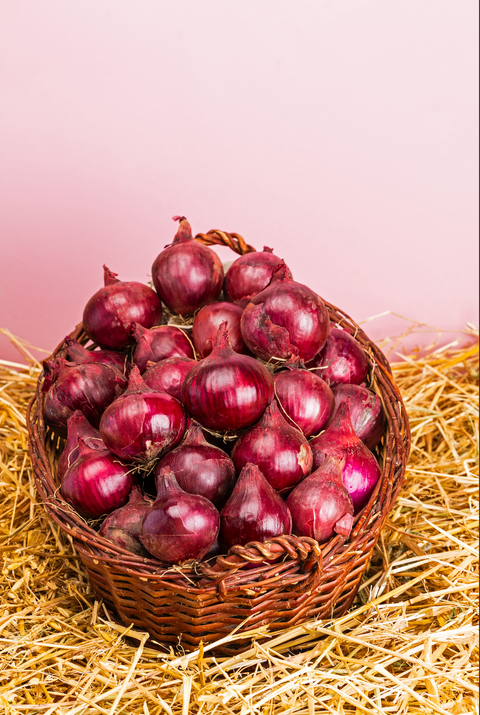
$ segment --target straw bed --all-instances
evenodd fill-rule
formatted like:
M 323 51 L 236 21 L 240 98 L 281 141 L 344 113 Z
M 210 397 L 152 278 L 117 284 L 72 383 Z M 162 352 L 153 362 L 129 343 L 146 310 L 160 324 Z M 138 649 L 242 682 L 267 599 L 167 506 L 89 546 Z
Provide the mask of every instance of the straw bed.
M 35 388 L 39 370 L 0 362 L 0 460 L 2 581 L 0 587 L 0 702 L 6 715 L 16 713 L 76 715 L 99 713 L 138 715 L 204 713 L 321 715 L 329 713 L 475 713 L 477 705 L 477 657 L 478 569 L 477 535 L 478 451 L 478 347 L 453 349 L 415 360 L 408 356 L 393 369 L 407 408 L 412 431 L 412 451 L 404 486 L 383 531 L 354 603 L 347 614 L 334 621 L 311 621 L 276 634 L 231 658 L 210 657 L 215 643 L 187 654 L 180 650 L 161 653 L 148 647 L 146 634 L 114 624 L 103 604 L 94 600 L 82 563 L 62 531 L 48 519 L 36 492 L 28 452 L 25 410 Z M 228 644 L 235 640 L 235 633 L 223 639 Z

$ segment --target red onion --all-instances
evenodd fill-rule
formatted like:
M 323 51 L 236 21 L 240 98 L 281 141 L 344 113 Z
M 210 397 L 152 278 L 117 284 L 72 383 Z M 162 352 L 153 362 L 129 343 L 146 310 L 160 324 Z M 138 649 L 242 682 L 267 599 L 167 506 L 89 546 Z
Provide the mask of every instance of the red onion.
M 220 515 L 221 523 L 220 539 L 227 549 L 235 545 L 245 545 L 253 541 L 258 541 L 262 542 L 268 539 L 291 533 L 292 522 L 290 513 L 285 503 L 279 495 L 270 485 L 258 467 L 249 463 L 242 470 L 231 495 Z
M 116 279 L 116 275 L 104 265 L 104 278 L 105 286 L 95 293 L 86 304 L 83 315 L 83 326 L 88 336 L 102 347 L 122 350 L 134 341 L 131 332 L 134 321 L 147 328 L 160 324 L 162 313 L 161 303 L 157 294 L 149 286 L 136 282 L 122 282 Z
M 85 517 L 98 518 L 117 509 L 126 503 L 135 480 L 129 467 L 121 463 L 118 458 L 106 450 L 91 450 L 80 437 L 78 459 L 70 466 L 64 476 L 61 487 L 61 493 L 65 500 L 71 504 L 78 513 Z
M 79 365 L 64 361 L 58 372 L 58 377 L 48 391 L 44 405 L 44 415 L 47 422 L 52 426 L 64 431 L 68 420 L 75 410 L 80 410 L 94 427 L 98 427 L 101 415 L 105 409 L 114 399 L 120 395 L 127 383 L 125 377 L 117 370 L 111 366 L 100 364 L 83 364 Z
M 343 400 L 331 424 L 322 434 L 310 441 L 310 445 L 313 453 L 313 463 L 314 469 L 319 468 L 328 455 L 344 460 L 343 473 L 343 482 L 353 501 L 355 513 L 356 514 L 366 505 L 380 476 L 380 471 L 377 461 L 372 453 L 355 434 L 350 417 L 349 400 Z
M 296 354 L 306 362 L 312 360 L 325 344 L 329 330 L 329 319 L 327 310 L 321 298 L 309 288 L 288 278 L 287 268 L 284 264 L 275 269 L 270 285 L 253 297 L 244 310 L 241 321 L 241 330 L 245 343 L 256 356 L 267 361 L 272 358 L 286 359 Z
M 181 489 L 172 470 L 164 467 L 157 476 L 157 499 L 143 519 L 140 539 L 145 547 L 153 556 L 167 563 L 179 563 L 192 559 L 200 559 L 207 554 L 214 544 L 218 536 L 220 519 L 218 511 L 209 500 L 199 495 L 190 494 Z
M 297 485 L 287 498 L 286 503 L 291 513 L 293 526 L 293 533 L 299 536 L 305 536 L 315 539 L 320 543 L 325 543 L 336 533 L 349 536 L 353 523 L 353 502 L 342 482 L 342 462 L 332 457 L 327 457 L 321 467 Z
M 147 369 L 142 376 L 145 383 L 152 389 L 159 392 L 166 392 L 183 404 L 182 399 L 182 392 L 183 384 L 188 373 L 197 363 L 195 360 L 184 357 L 171 357 L 155 363 L 147 362 Z
M 142 374 L 146 369 L 148 361 L 157 362 L 164 359 L 174 357 L 186 357 L 192 359 L 194 358 L 194 351 L 190 340 L 182 330 L 174 326 L 160 326 L 148 330 L 134 323 L 132 332 L 137 342 L 133 355 L 133 361 L 138 367 Z
M 100 529 L 99 534 L 108 540 L 120 547 L 142 557 L 149 557 L 149 554 L 143 546 L 140 540 L 140 533 L 142 521 L 144 517 L 151 507 L 153 502 L 142 495 L 141 489 L 138 485 L 134 485 L 130 493 L 128 503 L 112 512 L 104 521 Z
M 309 444 L 301 432 L 290 425 L 281 414 L 276 402 L 272 402 L 266 409 L 259 422 L 241 436 L 236 442 L 232 452 L 232 458 L 238 473 L 248 462 L 257 465 L 270 485 L 282 495 L 286 494 L 302 479 L 311 472 L 313 460 L 311 449 Z
M 61 370 L 67 365 L 71 366 L 73 364 L 68 362 L 65 358 L 59 357 L 52 360 L 46 360 L 42 362 L 43 370 L 43 379 L 41 391 L 44 393 L 48 392 L 53 384 L 56 380 Z
M 332 391 L 322 378 L 315 373 L 305 369 L 304 363 L 295 357 L 284 365 L 290 369 L 277 373 L 274 378 L 276 400 L 287 417 L 287 421 L 291 420 L 294 425 L 301 430 L 307 439 L 319 433 L 325 426 L 333 410 L 334 404 L 334 399 Z
M 273 249 L 264 247 L 262 252 L 251 252 L 243 255 L 233 262 L 229 268 L 225 276 L 224 287 L 224 294 L 227 299 L 234 302 L 238 301 L 249 300 L 255 295 L 266 288 L 270 283 L 275 268 L 281 264 L 282 260 L 273 254 Z M 287 274 L 288 278 L 292 279 L 292 275 L 287 266 Z
M 180 226 L 172 244 L 166 247 L 156 258 L 152 267 L 152 279 L 156 290 L 161 299 L 174 313 L 182 315 L 192 313 L 217 298 L 222 289 L 224 274 L 222 262 L 214 251 L 203 245 L 193 239 L 190 224 L 184 217 L 177 217 L 173 220 L 180 221 Z
M 339 384 L 332 389 L 335 400 L 335 405 L 331 421 L 342 401 L 346 398 L 350 398 L 350 414 L 354 430 L 358 438 L 372 451 L 380 441 L 385 431 L 385 415 L 380 397 L 363 385 L 347 385 Z
M 230 347 L 226 323 L 222 323 L 218 331 L 216 344 L 210 355 L 195 366 L 188 374 L 183 387 L 184 402 L 191 416 L 207 429 L 236 432 L 252 424 L 258 419 L 273 396 L 273 380 L 267 369 L 253 357 L 238 354 Z
M 125 355 L 119 352 L 110 350 L 89 350 L 84 347 L 77 341 L 69 336 L 67 336 L 64 341 L 67 346 L 67 356 L 69 361 L 79 364 L 98 363 L 109 365 L 117 369 L 125 375 L 127 366 L 127 359 Z
M 164 456 L 157 466 L 155 474 L 159 474 L 162 468 L 167 467 L 173 471 L 180 487 L 189 493 L 198 494 L 208 499 L 217 507 L 222 507 L 231 492 L 235 481 L 235 468 L 232 461 L 225 452 L 207 442 L 198 423 L 193 422 L 181 444 Z
M 206 306 L 197 313 L 194 319 L 192 333 L 193 341 L 197 352 L 201 358 L 207 357 L 211 352 L 214 346 L 218 329 L 225 320 L 228 326 L 230 345 L 235 352 L 243 354 L 250 354 L 250 353 L 243 340 L 240 328 L 240 322 L 243 310 L 240 306 L 225 302 L 217 302 Z
M 106 448 L 101 437 L 100 432 L 91 425 L 80 410 L 76 410 L 69 418 L 67 422 L 67 438 L 65 446 L 59 458 L 57 466 L 57 476 L 60 482 L 68 468 L 75 462 L 79 455 L 79 438 L 83 439 L 87 446 L 94 450 L 105 450 Z
M 339 384 L 359 384 L 365 380 L 369 369 L 369 364 L 366 354 L 358 342 L 348 333 L 344 330 L 332 328 L 325 346 L 308 367 L 322 367 L 319 371 L 322 378 L 331 386 Z
M 133 366 L 130 375 L 128 387 L 124 394 L 112 403 L 103 414 L 100 424 L 100 431 L 105 444 L 111 451 L 122 459 L 148 462 L 161 456 L 178 444 L 184 432 L 186 423 L 184 410 L 178 401 L 166 393 L 154 391 L 144 383 L 137 367 Z

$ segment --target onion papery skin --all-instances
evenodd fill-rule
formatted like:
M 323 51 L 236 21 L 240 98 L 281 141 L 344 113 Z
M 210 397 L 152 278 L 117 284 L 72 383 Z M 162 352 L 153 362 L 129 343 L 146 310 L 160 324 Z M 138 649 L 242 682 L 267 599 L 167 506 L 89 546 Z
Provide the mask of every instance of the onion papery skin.
M 141 557 L 148 558 L 149 554 L 140 541 L 140 535 L 141 525 L 144 517 L 151 507 L 153 503 L 151 500 L 143 496 L 139 485 L 134 485 L 130 493 L 128 503 L 116 510 L 106 517 L 100 529 L 99 534 L 116 545 Z
M 325 427 L 334 409 L 334 399 L 333 392 L 323 379 L 313 372 L 294 365 L 292 369 L 282 371 L 276 374 L 274 378 L 276 399 L 286 419 L 303 432 L 304 436 L 308 439 L 317 434 Z
M 188 373 L 197 363 L 195 360 L 183 357 L 171 357 L 155 363 L 147 363 L 147 369 L 143 374 L 143 379 L 147 386 L 156 391 L 165 392 L 173 397 L 183 404 L 182 399 L 182 392 L 183 384 Z
M 219 513 L 210 501 L 200 495 L 190 494 L 181 489 L 172 470 L 164 467 L 157 476 L 157 498 L 143 520 L 140 539 L 149 553 L 164 562 L 174 564 L 193 559 L 200 559 L 207 554 L 214 545 L 218 536 L 220 521 Z
M 98 518 L 117 509 L 126 503 L 131 490 L 135 482 L 135 478 L 131 472 L 130 467 L 120 462 L 117 457 L 107 450 L 100 451 L 90 449 L 80 438 L 79 443 L 80 453 L 75 463 L 71 465 L 65 474 L 61 486 L 61 493 L 65 500 L 83 517 Z
M 158 475 L 164 466 L 170 468 L 174 473 L 180 487 L 189 493 L 198 494 L 208 499 L 218 508 L 222 507 L 233 489 L 236 475 L 234 464 L 225 452 L 207 442 L 204 437 L 200 425 L 194 422 L 187 432 L 185 437 L 180 445 L 166 454 L 157 465 L 156 474 Z
M 196 315 L 193 322 L 192 335 L 193 341 L 197 352 L 201 358 L 207 357 L 211 352 L 215 343 L 218 329 L 223 322 L 227 322 L 230 345 L 235 352 L 242 354 L 251 354 L 244 342 L 240 328 L 240 322 L 243 311 L 241 307 L 232 303 L 224 302 L 216 302 L 203 307 Z
M 348 537 L 353 523 L 353 515 L 354 509 L 352 500 L 342 482 L 342 463 L 332 457 L 328 457 L 318 469 L 297 485 L 287 498 L 286 502 L 292 517 L 292 532 L 298 536 L 305 536 L 315 539 L 320 543 L 328 542 L 337 532 Z
M 133 361 L 138 367 L 142 374 L 147 368 L 148 361 L 156 362 L 173 357 L 183 357 L 194 359 L 194 351 L 190 341 L 182 330 L 173 326 L 160 326 L 148 330 L 134 323 L 133 334 L 137 343 L 133 355 Z
M 302 479 L 310 473 L 313 462 L 312 452 L 309 444 L 303 434 L 287 422 L 280 412 L 276 402 L 272 402 L 266 409 L 259 422 L 246 432 L 236 441 L 232 453 L 232 459 L 238 472 L 249 463 L 257 465 L 265 478 L 275 491 L 284 497 Z
M 190 225 L 184 217 L 173 217 L 181 223 L 172 244 L 166 247 L 156 258 L 152 267 L 152 278 L 156 291 L 166 305 L 175 313 L 181 315 L 191 314 L 208 303 L 217 299 L 222 289 L 224 274 L 222 262 L 215 252 L 193 239 Z
M 80 410 L 94 427 L 98 427 L 102 413 L 123 391 L 127 384 L 126 377 L 113 367 L 97 363 L 79 364 L 64 362 L 55 381 L 48 391 L 45 398 L 44 409 L 45 419 L 49 425 L 59 430 L 62 434 L 66 433 L 66 427 L 68 419 L 76 410 Z
M 375 457 L 372 453 L 356 435 L 353 429 L 349 412 L 349 400 L 343 400 L 332 422 L 324 432 L 310 441 L 313 457 L 313 470 L 317 470 L 328 455 L 344 461 L 342 476 L 343 482 L 354 504 L 354 513 L 357 514 L 367 503 L 380 476 L 380 469 Z
M 116 279 L 116 275 L 104 265 L 104 276 L 105 286 L 95 293 L 86 304 L 83 315 L 83 324 L 85 331 L 89 337 L 103 348 L 122 350 L 134 342 L 132 334 L 133 323 L 137 323 L 148 329 L 161 322 L 162 312 L 161 302 L 157 294 L 148 286 L 135 281 L 123 282 Z
M 223 323 L 219 329 L 216 344 L 210 355 L 198 363 L 188 374 L 184 382 L 183 391 L 184 402 L 190 415 L 205 428 L 221 432 L 236 432 L 249 426 L 258 420 L 273 397 L 273 379 L 268 370 L 253 357 L 236 353 L 229 345 L 227 325 Z
M 311 361 L 323 347 L 327 339 L 329 331 L 329 319 L 327 310 L 321 298 L 309 288 L 286 277 L 286 265 L 277 268 L 268 287 L 253 297 L 244 310 L 241 321 L 242 335 L 247 346 L 256 356 L 266 361 L 272 359 L 287 359 L 292 356 L 298 356 L 306 362 Z
M 69 336 L 64 340 L 67 346 L 66 352 L 69 361 L 79 364 L 96 363 L 109 365 L 119 370 L 122 374 L 126 374 L 128 369 L 128 361 L 126 356 L 118 351 L 108 350 L 88 350 L 77 341 Z
M 282 264 L 282 259 L 274 255 L 272 248 L 264 247 L 262 251 L 247 253 L 235 260 L 226 272 L 223 289 L 226 299 L 233 302 L 249 300 L 255 295 L 265 289 L 270 284 L 275 268 Z M 291 271 L 287 268 L 287 276 L 292 279 Z
M 253 541 L 261 542 L 278 536 L 291 534 L 292 524 L 291 516 L 287 506 L 283 500 L 267 481 L 258 466 L 248 463 L 241 471 L 231 495 L 221 512 L 220 517 L 221 526 L 220 533 L 220 542 L 228 549 L 235 545 L 245 545 Z
M 100 422 L 100 431 L 107 448 L 120 458 L 127 461 L 150 462 L 166 453 L 180 442 L 186 426 L 185 412 L 179 402 L 166 393 L 153 391 L 145 385 L 136 366 L 131 369 L 128 390 L 110 405 L 104 413 Z
M 330 334 L 324 347 L 308 367 L 322 367 L 318 374 L 331 386 L 342 384 L 359 384 L 363 382 L 368 374 L 369 366 L 368 358 L 359 343 L 348 333 L 344 330 L 332 328 Z
M 70 417 L 67 422 L 67 437 L 65 446 L 59 458 L 57 466 L 57 478 L 61 481 L 68 468 L 75 462 L 79 455 L 79 439 L 81 438 L 91 450 L 103 450 L 107 449 L 101 437 L 100 432 L 91 425 L 80 410 L 76 410 Z
M 335 405 L 331 419 L 333 419 L 342 401 L 347 398 L 350 400 L 350 414 L 353 428 L 358 438 L 372 451 L 381 440 L 385 430 L 386 419 L 382 403 L 379 396 L 364 386 L 360 385 L 341 385 L 333 387 L 332 391 L 334 395 Z

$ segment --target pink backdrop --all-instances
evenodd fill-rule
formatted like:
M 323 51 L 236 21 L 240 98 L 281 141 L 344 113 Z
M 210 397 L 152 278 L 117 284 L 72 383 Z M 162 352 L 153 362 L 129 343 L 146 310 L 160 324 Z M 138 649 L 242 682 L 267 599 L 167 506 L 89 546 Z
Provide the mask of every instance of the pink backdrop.
M 103 262 L 125 279 L 147 281 L 152 261 L 174 234 L 173 214 L 185 214 L 197 232 L 217 228 L 238 232 L 259 249 L 266 243 L 287 260 L 295 276 L 358 320 L 390 310 L 448 330 L 461 330 L 468 320 L 478 324 L 477 289 L 477 169 L 478 0 L 296 0 L 141 0 L 42 0 L 0 1 L 0 225 L 2 245 L 0 267 L 0 326 L 40 347 L 51 349 L 80 321 L 85 302 L 101 286 Z M 400 328 L 397 320 L 389 318 L 365 326 L 374 339 Z M 18 360 L 18 353 L 0 335 L 0 358 Z M 221 249 L 223 261 L 234 256 Z

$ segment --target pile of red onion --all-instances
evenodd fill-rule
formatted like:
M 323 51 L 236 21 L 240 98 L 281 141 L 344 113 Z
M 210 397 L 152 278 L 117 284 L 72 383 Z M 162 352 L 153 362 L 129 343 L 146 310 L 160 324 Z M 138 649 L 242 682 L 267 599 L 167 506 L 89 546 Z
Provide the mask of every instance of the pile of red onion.
M 193 238 L 189 222 L 183 217 L 174 217 L 180 223 L 173 241 L 156 256 L 151 269 L 154 288 L 134 281 L 121 281 L 104 266 L 104 285 L 86 303 L 82 326 L 91 342 L 87 348 L 69 336 L 60 355 L 44 364 L 44 419 L 52 431 L 65 440 L 57 471 L 62 497 L 108 541 L 127 554 L 168 564 L 213 558 L 233 547 L 289 534 L 316 539 L 320 543 L 349 538 L 356 517 L 376 495 L 381 471 L 378 456 L 386 422 L 380 397 L 366 386 L 371 378 L 369 358 L 356 338 L 339 325 L 331 324 L 325 303 L 312 288 L 295 281 L 289 267 L 270 248 L 247 254 L 234 261 L 226 273 L 216 253 Z

